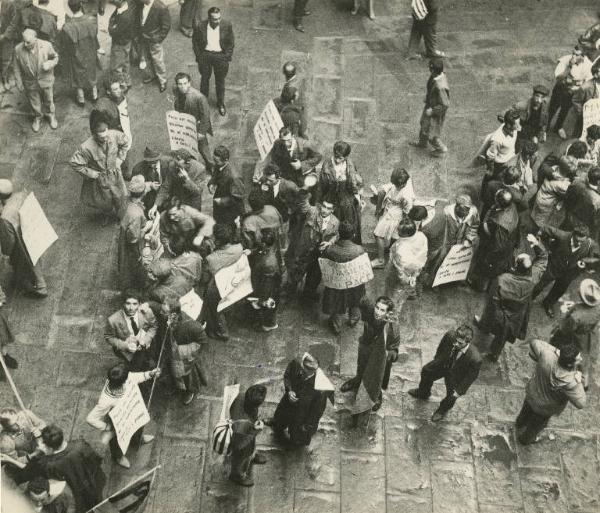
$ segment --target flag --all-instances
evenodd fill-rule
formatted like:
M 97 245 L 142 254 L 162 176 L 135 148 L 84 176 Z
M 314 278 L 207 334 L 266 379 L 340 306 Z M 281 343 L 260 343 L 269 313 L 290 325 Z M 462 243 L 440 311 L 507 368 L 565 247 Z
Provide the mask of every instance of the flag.
M 156 473 L 160 466 L 157 466 L 128 484 L 123 488 L 109 497 L 86 513 L 143 513 L 147 503 L 150 492 L 153 486 Z
M 428 15 L 428 10 L 423 0 L 412 0 L 411 5 L 412 12 L 414 17 L 418 20 L 422 20 Z

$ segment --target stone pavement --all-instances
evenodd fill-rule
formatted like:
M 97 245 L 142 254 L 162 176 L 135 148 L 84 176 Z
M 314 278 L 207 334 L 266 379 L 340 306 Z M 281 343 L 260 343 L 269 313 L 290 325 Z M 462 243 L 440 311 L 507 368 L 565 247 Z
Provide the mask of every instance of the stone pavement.
M 421 366 L 431 358 L 444 331 L 481 310 L 482 297 L 462 287 L 448 287 L 406 305 L 402 315 L 402 347 L 382 409 L 361 430 L 350 429 L 348 416 L 329 407 L 309 450 L 286 453 L 274 443 L 267 428 L 258 441 L 270 460 L 254 472 L 256 487 L 247 490 L 228 484 L 224 467 L 210 451 L 209 435 L 219 413 L 223 385 L 237 378 L 244 386 L 263 379 L 269 382 L 267 417 L 282 394 L 282 374 L 288 360 L 308 349 L 316 355 L 337 385 L 354 373 L 359 329 L 347 329 L 338 339 L 330 335 L 316 304 L 289 303 L 282 308 L 279 331 L 259 336 L 241 325 L 241 313 L 233 311 L 232 339 L 226 343 L 210 340 L 204 355 L 211 385 L 187 408 L 181 405 L 163 382 L 152 408 L 153 422 L 147 431 L 158 434 L 156 442 L 132 455 L 133 469 L 111 468 L 110 492 L 159 461 L 163 468 L 147 512 L 369 513 L 373 512 L 446 513 L 592 513 L 600 510 L 598 443 L 600 421 L 597 386 L 593 385 L 586 411 L 568 410 L 552 423 L 542 443 L 526 448 L 516 446 L 513 425 L 532 366 L 524 342 L 507 348 L 498 366 L 485 364 L 478 381 L 442 423 L 433 426 L 429 419 L 443 393 L 443 385 L 436 385 L 431 403 L 417 403 L 405 392 L 416 384 Z M 277 94 L 281 85 L 280 64 L 289 59 L 299 62 L 308 88 L 310 133 L 326 155 L 339 137 L 352 143 L 352 155 L 368 186 L 386 181 L 393 163 L 401 160 L 412 174 L 419 197 L 449 197 L 461 190 L 476 191 L 479 175 L 467 165 L 485 135 L 496 127 L 496 115 L 517 99 L 526 98 L 533 83 L 551 84 L 554 59 L 569 52 L 578 34 L 594 21 L 595 2 L 588 0 L 524 2 L 520 0 L 450 0 L 444 3 L 440 30 L 441 48 L 446 50 L 452 103 L 446 131 L 450 154 L 436 161 L 406 144 L 416 136 L 427 74 L 425 63 L 405 60 L 410 21 L 408 0 L 375 1 L 376 21 L 348 15 L 348 2 L 312 1 L 313 15 L 305 20 L 306 35 L 290 28 L 291 3 L 278 0 L 220 0 L 225 17 L 234 21 L 237 45 L 227 84 L 228 117 L 212 116 L 217 132 L 211 144 L 225 143 L 234 151 L 234 162 L 248 179 L 257 157 L 251 129 L 266 101 Z M 42 260 L 51 295 L 42 302 L 14 294 L 8 307 L 18 342 L 11 350 L 21 364 L 14 377 L 27 405 L 46 420 L 56 422 L 72 437 L 84 436 L 100 449 L 98 434 L 83 421 L 97 398 L 106 371 L 115 358 L 102 339 L 105 317 L 120 306 L 115 281 L 116 227 L 101 227 L 79 207 L 80 180 L 68 167 L 69 156 L 88 133 L 87 109 L 76 107 L 60 84 L 56 93 L 59 130 L 32 135 L 21 96 L 6 93 L 0 103 L 0 174 L 35 192 L 60 237 Z M 137 73 L 129 101 L 134 139 L 132 162 L 136 162 L 147 144 L 167 150 L 164 114 L 173 98 L 141 83 Z M 186 68 L 199 83 L 189 41 L 174 29 L 166 43 L 169 77 Z M 551 327 L 539 306 L 533 308 L 530 336 L 546 337 Z M 372 241 L 373 211 L 370 205 L 364 211 L 364 240 Z M 0 383 L 2 404 L 13 402 L 7 383 Z M 369 293 L 381 290 L 382 275 L 379 271 Z M 488 340 L 480 337 L 477 343 L 484 348 Z

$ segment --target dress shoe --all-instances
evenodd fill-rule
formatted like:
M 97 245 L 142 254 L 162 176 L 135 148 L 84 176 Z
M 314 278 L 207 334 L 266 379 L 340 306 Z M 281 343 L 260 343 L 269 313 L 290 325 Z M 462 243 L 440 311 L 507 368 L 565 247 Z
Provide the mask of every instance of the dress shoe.
M 427 58 L 442 58 L 446 57 L 446 55 L 443 51 L 435 50 L 435 51 L 429 54 L 427 54 Z
M 98 91 L 97 86 L 93 86 L 91 92 L 91 100 L 92 102 L 96 102 L 98 99 Z
M 299 22 L 295 22 L 297 23 L 294 23 L 294 28 L 298 31 L 304 33 L 305 31 L 304 27 L 303 27 L 302 23 Z
M 187 392 L 183 395 L 182 400 L 183 404 L 185 405 L 189 405 L 193 400 L 195 396 L 195 393 L 191 392 Z
M 311 15 L 311 11 L 307 9 L 306 8 L 303 12 L 304 17 L 305 16 L 307 16 Z
M 132 466 L 131 465 L 128 459 L 124 456 L 121 456 L 116 462 L 118 465 L 124 468 L 128 469 Z
M 162 93 L 167 89 L 167 84 L 166 82 L 159 85 L 159 92 Z
M 340 328 L 334 321 L 332 317 L 331 316 L 328 320 L 328 325 L 331 330 L 334 333 L 332 334 L 338 335 L 341 333 L 341 329 Z
M 221 105 L 218 107 L 218 111 L 221 116 L 225 116 L 227 113 L 225 105 Z
M 254 481 L 249 477 L 245 476 L 241 476 L 229 475 L 229 480 L 241 486 L 247 487 L 251 487 L 254 486 Z
M 152 77 L 148 76 L 143 79 L 143 83 L 146 84 L 153 82 L 155 79 L 155 77 Z
M 276 324 L 272 326 L 261 326 L 261 330 L 264 332 L 268 332 L 276 330 L 279 327 L 278 324 Z
M 275 423 L 274 418 L 270 417 L 270 418 L 263 420 L 264 425 L 268 427 L 272 427 Z
M 191 29 L 181 28 L 180 29 L 181 33 L 186 37 L 191 38 L 193 34 L 193 32 Z
M 41 118 L 37 117 L 33 119 L 33 121 L 31 126 L 34 133 L 38 133 L 41 127 Z
M 54 130 L 57 129 L 58 125 L 57 119 L 56 119 L 55 115 L 49 115 L 48 118 L 50 127 Z
M 229 340 L 229 336 L 220 334 L 217 334 L 211 331 L 207 331 L 206 333 L 209 338 L 212 338 L 218 340 L 227 341 Z
M 6 353 L 3 357 L 5 363 L 8 368 L 13 369 L 17 369 L 18 367 L 18 363 L 16 359 L 11 356 L 7 354 Z
M 428 400 L 429 398 L 429 396 L 425 396 L 421 394 L 418 388 L 413 388 L 415 389 L 410 389 L 408 392 L 409 395 L 417 399 L 422 400 Z
M 555 316 L 552 305 L 549 305 L 543 304 L 544 312 L 545 310 L 546 315 L 552 319 L 556 318 L 555 317 Z
M 268 460 L 267 459 L 265 455 L 260 452 L 257 452 L 254 456 L 251 462 L 253 464 L 257 465 L 261 465 L 266 464 Z
M 342 393 L 344 393 L 356 390 L 358 388 L 355 383 L 355 380 L 349 380 L 342 384 L 342 385 L 340 389 Z
M 414 54 L 410 54 L 408 57 L 409 60 L 419 60 L 423 59 L 423 58 L 422 54 L 418 53 L 412 53 Z
M 380 398 L 381 399 L 377 400 L 371 409 L 372 412 L 376 412 L 381 408 L 382 404 L 382 399 Z
M 377 258 L 370 261 L 372 269 L 383 269 L 385 266 L 385 261 L 381 259 Z
M 142 444 L 147 444 L 152 442 L 155 438 L 155 436 L 153 435 L 148 435 L 144 434 L 143 436 L 142 434 Z
M 492 363 L 496 363 L 498 362 L 499 356 L 496 355 L 492 353 L 487 353 L 485 356 L 485 357 L 488 361 Z
M 443 419 L 445 415 L 438 410 L 436 410 L 433 414 L 431 418 L 432 422 L 438 422 Z
M 29 291 L 29 295 L 39 298 L 45 298 L 49 295 L 48 294 L 47 286 L 44 285 L 40 286 L 36 286 L 30 289 Z

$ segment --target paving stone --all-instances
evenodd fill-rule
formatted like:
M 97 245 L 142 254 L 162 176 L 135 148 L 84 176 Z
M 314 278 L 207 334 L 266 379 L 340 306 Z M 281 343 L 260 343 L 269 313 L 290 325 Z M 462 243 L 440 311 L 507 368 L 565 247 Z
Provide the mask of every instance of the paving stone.
M 547 439 L 548 431 L 542 433 L 542 438 L 538 443 L 524 446 L 519 444 L 517 445 L 518 461 L 520 467 L 528 467 L 543 468 L 561 470 L 561 461 L 560 457 L 559 442 L 555 439 L 553 440 Z
M 549 513 L 563 513 L 568 510 L 568 504 L 566 494 L 566 489 L 561 471 L 548 469 L 536 469 L 522 468 L 519 472 L 521 479 L 521 484 L 523 495 L 525 513 L 531 513 L 541 511 Z
M 248 71 L 247 85 L 245 90 L 246 94 L 244 105 L 245 110 L 250 110 L 260 113 L 265 107 L 269 100 L 278 95 L 279 91 L 276 85 L 276 76 L 272 69 L 254 68 L 249 68 Z
M 254 7 L 253 28 L 257 30 L 263 30 L 267 29 L 274 30 L 279 30 L 283 29 L 283 12 L 281 0 L 253 0 Z
M 370 58 L 363 55 L 345 55 L 343 58 L 343 66 L 344 70 L 343 81 L 344 94 L 351 97 L 368 98 L 374 96 L 374 81 L 375 77 L 374 68 L 374 61 Z
M 229 513 L 245 513 L 247 510 L 247 489 L 236 485 L 230 482 L 216 483 L 205 483 L 202 490 L 201 501 L 201 511 Z
M 514 423 L 519 412 L 522 406 L 525 395 L 523 391 L 509 390 L 505 390 L 493 387 L 487 389 L 488 404 L 490 405 L 490 413 L 489 417 L 491 421 L 498 422 L 503 422 Z
M 517 456 L 512 431 L 505 426 L 487 426 L 477 425 L 472 428 L 473 455 L 475 468 L 478 498 L 480 502 L 509 506 L 520 505 L 522 501 L 520 486 L 517 469 Z
M 417 498 L 410 496 L 387 494 L 386 498 L 387 500 L 387 513 L 401 513 L 405 512 L 418 513 L 430 513 L 432 510 L 431 498 Z
M 311 120 L 310 126 L 311 140 L 320 148 L 331 147 L 335 141 L 341 139 L 342 129 L 341 122 L 337 120 L 318 117 L 316 117 Z
M 381 417 L 375 414 L 371 414 L 366 418 L 360 419 L 358 427 L 353 429 L 351 415 L 344 413 L 340 415 L 340 438 L 342 450 L 349 451 L 361 451 L 379 454 L 383 453 L 384 449 L 384 444 L 383 423 Z
M 376 117 L 377 111 L 375 99 L 345 98 L 343 106 L 343 124 L 342 126 L 344 139 L 350 142 L 362 142 L 367 141 L 374 143 L 379 140 L 378 125 Z
M 318 492 L 301 490 L 296 490 L 294 504 L 294 513 L 310 513 L 316 511 L 327 513 L 336 513 L 340 511 L 340 494 Z
M 167 412 L 165 428 L 165 436 L 176 438 L 188 438 L 202 440 L 208 440 L 212 434 L 212 428 L 209 424 L 210 406 L 210 402 L 197 398 L 185 407 L 180 401 L 171 405 Z
M 278 511 L 282 513 L 293 512 L 294 506 L 294 486 L 293 482 L 294 466 L 287 453 L 282 451 L 273 450 L 268 453 L 267 463 L 264 465 L 252 467 L 253 477 L 255 481 L 256 485 L 251 501 L 255 511 Z
M 313 74 L 330 75 L 336 75 L 338 76 L 342 74 L 342 55 L 341 53 L 343 42 L 342 38 L 334 37 L 317 37 L 313 39 Z
M 312 85 L 314 101 L 312 107 L 313 116 L 324 117 L 334 120 L 342 117 L 342 82 L 341 78 L 322 75 L 314 75 Z
M 454 513 L 470 513 L 476 511 L 477 507 L 477 500 L 475 488 L 474 474 L 472 464 L 444 462 L 432 462 L 433 513 L 439 513 L 450 511 Z
M 386 508 L 385 483 L 385 464 L 383 455 L 342 452 L 342 481 L 341 510 L 346 513 L 385 512 Z
M 62 428 L 67 438 L 70 437 L 79 398 L 80 392 L 77 388 L 61 388 L 45 385 L 35 388 L 35 398 L 32 404 L 28 405 L 26 400 L 26 405 L 39 417 L 49 424 L 53 423 Z M 47 399 L 52 396 L 51 402 Z
M 34 141 L 28 141 L 23 150 L 23 158 L 18 165 L 23 167 L 33 179 L 43 184 L 47 184 L 50 180 L 52 176 L 60 143 L 60 138 L 56 136 L 52 136 L 45 134 L 44 138 L 39 138 Z
M 88 317 L 66 316 L 58 316 L 53 316 L 49 335 L 48 336 L 48 346 L 78 351 L 86 351 L 90 350 L 89 341 L 91 335 L 94 319 Z
M 106 356 L 90 353 L 67 351 L 63 351 L 57 378 L 57 386 L 69 386 L 91 390 L 100 391 L 106 379 L 106 372 L 119 361 L 112 352 Z
M 458 462 L 465 461 L 472 461 L 472 450 L 471 443 L 470 428 L 461 424 L 456 425 L 446 422 L 442 423 L 428 423 L 423 425 L 417 435 L 421 453 L 427 456 L 430 461 L 454 461 Z

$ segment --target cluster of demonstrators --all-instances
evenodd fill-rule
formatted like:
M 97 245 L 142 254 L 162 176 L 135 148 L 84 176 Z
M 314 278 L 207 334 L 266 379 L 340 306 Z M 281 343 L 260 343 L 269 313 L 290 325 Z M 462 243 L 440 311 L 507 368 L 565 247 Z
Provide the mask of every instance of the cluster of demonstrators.
M 481 187 L 477 198 L 460 191 L 451 201 L 420 202 L 410 172 L 400 163 L 393 164 L 388 182 L 373 187 L 375 258 L 368 255 L 362 221 L 365 179 L 352 158 L 352 145 L 339 139 L 325 155 L 308 139 L 304 83 L 292 61 L 283 65 L 285 83 L 275 103 L 284 124 L 266 157 L 256 164 L 251 184 L 246 183 L 232 160 L 233 148 L 211 145 L 210 79 L 214 71 L 218 114 L 226 117 L 225 82 L 234 48 L 233 27 L 214 6 L 202 22 L 195 1 L 183 1 L 181 32 L 191 40 L 202 79 L 198 91 L 187 72 L 174 75 L 173 110 L 196 119 L 197 149 L 162 152 L 147 146 L 139 163 L 128 162 L 133 142 L 126 93 L 131 86 L 130 57 L 135 52 L 148 83 L 156 80 L 162 93 L 167 87 L 163 42 L 170 30 L 169 10 L 158 0 L 111 0 L 116 8 L 108 23 L 112 43 L 107 96 L 99 99 L 95 67 L 97 19 L 84 14 L 80 0 L 68 0 L 72 14 L 59 29 L 37 11 L 18 10 L 1 37 L 2 46 L 19 41 L 14 50 L 14 78 L 34 110 L 33 131 L 39 132 L 44 115 L 54 129 L 53 68 L 64 58 L 77 103 L 84 104 L 87 95 L 95 103 L 89 118 L 90 136 L 73 151 L 69 168 L 82 177 L 80 203 L 97 213 L 101 225 L 118 224 L 118 285 L 122 293 L 121 307 L 107 318 L 103 338 L 116 358 L 86 422 L 100 432 L 114 462 L 125 469 L 132 467 L 111 415 L 124 399 L 138 392 L 149 407 L 157 379 L 166 374 L 183 407 L 190 405 L 211 379 L 202 362 L 206 346 L 230 340 L 231 305 L 246 309 L 244 317 L 265 337 L 279 329 L 278 311 L 284 301 L 319 302 L 333 337 L 362 322 L 355 375 L 339 387 L 354 426 L 381 408 L 401 346 L 401 309 L 439 287 L 469 286 L 485 295 L 481 314 L 445 332 L 431 361 L 423 365 L 418 386 L 406 392 L 417 401 L 429 400 L 434 382 L 443 378 L 447 392 L 430 420 L 440 422 L 477 379 L 484 361 L 497 364 L 506 344 L 526 339 L 530 313 L 539 294 L 545 315 L 554 320 L 559 300 L 576 281 L 580 299 L 557 321 L 548 342 L 535 339 L 528 343 L 535 366 L 515 428 L 520 444 L 535 443 L 552 416 L 559 415 L 569 403 L 583 409 L 597 342 L 593 335 L 600 317 L 600 284 L 582 275 L 600 264 L 600 142 L 600 126 L 586 123 L 586 103 L 597 98 L 600 64 L 588 58 L 597 52 L 600 30 L 589 30 L 572 53 L 559 60 L 553 90 L 536 84 L 529 99 L 515 103 L 500 117 L 501 125 L 485 138 L 474 164 L 480 166 Z M 309 446 L 335 389 L 315 356 L 305 352 L 288 363 L 283 376 L 283 394 L 271 418 L 262 419 L 260 410 L 267 397 L 267 386 L 259 383 L 240 389 L 226 401 L 212 447 L 230 458 L 230 481 L 242 486 L 253 486 L 252 466 L 266 463 L 268 457 L 256 449 L 256 435 L 269 426 L 280 443 L 291 449 Z M 8 472 L 37 510 L 85 513 L 103 500 L 105 481 L 101 458 L 85 440 L 68 441 L 60 427 L 45 422 L 28 410 L 0 410 L 2 454 L 9 458 Z M 430 70 L 415 148 L 441 159 L 449 150 L 441 136 L 450 105 L 450 87 L 435 34 L 439 7 L 436 0 L 413 1 L 412 57 L 421 58 L 417 48 L 423 37 Z M 25 198 L 8 180 L 0 180 L 0 246 L 10 260 L 18 287 L 40 299 L 49 294 L 43 276 L 28 254 L 17 214 Z M 14 338 L 0 307 L 0 334 L 3 368 L 19 367 L 7 348 Z M 468 254 L 462 280 L 440 282 L 448 258 Z M 573 140 L 541 159 L 540 148 L 553 130 L 565 140 L 570 116 Z M 366 285 L 378 269 L 384 272 L 384 290 L 368 295 Z M 152 443 L 155 439 L 140 426 L 130 438 L 129 447 Z M 295 0 L 294 26 L 303 32 L 302 18 L 309 14 L 306 1 Z M 489 351 L 481 355 L 475 334 L 490 335 Z M 212 196 L 211 208 L 206 208 L 205 195 Z M 3 87 L 11 84 L 3 73 Z M 0 306 L 7 300 L 0 290 Z

